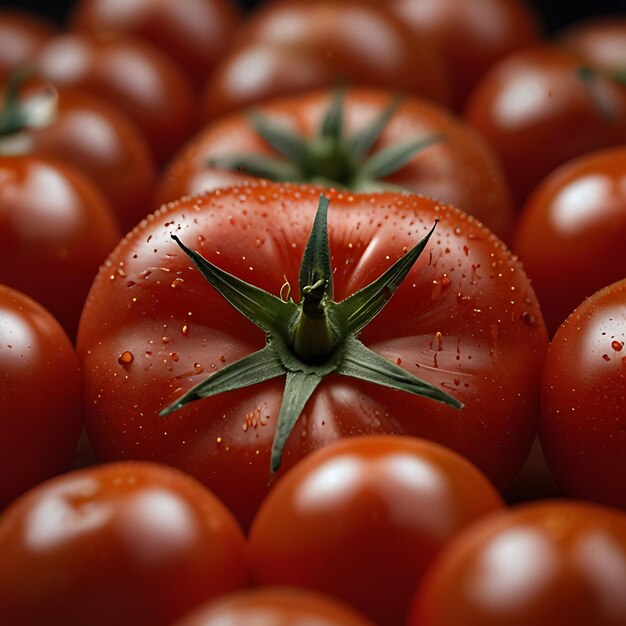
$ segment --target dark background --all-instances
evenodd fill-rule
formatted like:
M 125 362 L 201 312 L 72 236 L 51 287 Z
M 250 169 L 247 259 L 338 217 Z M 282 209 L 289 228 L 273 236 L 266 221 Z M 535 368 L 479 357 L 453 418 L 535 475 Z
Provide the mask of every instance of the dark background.
M 553 31 L 566 24 L 586 16 L 607 13 L 620 13 L 626 16 L 626 0 L 579 0 L 575 1 L 561 0 L 527 0 L 543 18 L 549 31 Z M 73 4 L 72 0 L 10 0 L 0 2 L 0 7 L 12 6 L 35 11 L 51 18 L 61 24 L 69 7 Z M 261 2 L 250 0 L 239 0 L 239 4 L 248 10 Z M 170 0 L 174 3 L 178 0 Z

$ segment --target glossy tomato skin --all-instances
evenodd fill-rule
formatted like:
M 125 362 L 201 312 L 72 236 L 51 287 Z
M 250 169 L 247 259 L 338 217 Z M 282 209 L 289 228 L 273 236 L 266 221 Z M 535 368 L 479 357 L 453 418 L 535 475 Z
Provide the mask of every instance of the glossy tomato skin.
M 321 189 L 259 181 L 170 204 L 148 219 L 119 245 L 96 280 L 83 313 L 77 346 L 83 365 L 87 429 L 96 454 L 100 459 L 139 458 L 158 459 L 184 468 L 211 487 L 247 526 L 268 488 L 271 446 L 284 385 L 283 378 L 198 401 L 164 419 L 157 414 L 208 374 L 266 345 L 264 333 L 236 312 L 206 282 L 171 238 L 171 232 L 223 269 L 277 295 L 286 281 L 296 290 L 300 264 Z M 466 214 L 423 197 L 395 194 L 363 195 L 324 190 L 330 199 L 329 223 L 335 298 L 338 302 L 370 282 L 425 235 L 437 217 L 440 221 L 431 244 L 383 311 L 359 335 L 365 345 L 457 397 L 466 406 L 460 411 L 428 400 L 345 377 L 329 376 L 318 386 L 289 437 L 282 461 L 285 469 L 311 451 L 339 437 L 378 433 L 414 434 L 446 444 L 472 460 L 500 486 L 506 484 L 521 466 L 534 438 L 539 371 L 546 351 L 546 334 L 535 296 L 520 266 L 499 240 Z
M 204 83 L 233 36 L 240 20 L 240 12 L 234 0 L 188 0 L 184 2 L 172 2 L 168 0 L 127 0 L 122 4 L 109 0 L 83 0 L 75 4 L 71 18 L 71 25 L 79 31 L 104 34 L 128 34 L 144 40 L 158 48 L 175 61 L 193 83 L 200 85 Z
M 446 448 L 413 437 L 377 436 L 344 439 L 308 456 L 281 479 L 264 501 L 252 524 L 249 539 L 255 581 L 262 585 L 291 585 L 314 589 L 334 596 L 359 609 L 376 623 L 391 626 L 404 624 L 413 592 L 429 564 L 447 541 L 472 521 L 502 507 L 503 501 L 494 486 L 468 461 Z
M 60 87 L 73 87 L 99 95 L 126 113 L 143 133 L 158 163 L 164 163 L 194 130 L 196 121 L 196 107 L 192 88 L 179 71 L 175 64 L 162 53 L 145 42 L 127 37 L 102 37 L 86 34 L 67 33 L 56 37 L 41 49 L 35 60 L 35 65 L 42 78 Z
M 441 136 L 441 140 L 421 151 L 401 170 L 387 177 L 384 181 L 433 197 L 462 209 L 478 218 L 494 232 L 505 239 L 511 235 L 515 213 L 507 184 L 498 158 L 484 139 L 469 126 L 439 106 L 426 100 L 406 97 L 375 144 L 374 151 L 429 137 Z M 234 113 L 209 123 L 179 154 L 170 164 L 165 172 L 157 195 L 159 203 L 168 202 L 189 195 L 250 179 L 245 174 L 208 166 L 209 159 L 238 154 L 261 154 L 279 156 L 255 131 L 246 113 Z M 322 90 L 316 92 L 281 98 L 259 106 L 255 109 L 280 126 L 296 130 L 301 136 L 312 138 L 317 135 L 325 114 L 331 106 L 334 91 Z M 349 137 L 380 115 L 392 102 L 394 95 L 384 91 L 369 89 L 349 89 L 344 98 L 344 133 Z
M 133 122 L 120 111 L 101 98 L 75 89 L 61 89 L 58 93 L 58 108 L 54 123 L 47 127 L 29 130 L 24 149 L 29 152 L 46 155 L 60 159 L 86 174 L 97 186 L 115 213 L 124 233 L 129 230 L 150 212 L 151 198 L 156 180 L 156 167 L 148 144 Z
M 615 510 L 583 502 L 554 500 L 520 506 L 484 518 L 452 540 L 434 564 L 417 593 L 408 626 L 550 626 L 570 624 L 578 626 L 619 626 L 626 622 L 626 605 L 623 591 L 626 585 L 626 516 Z
M 239 592 L 219 599 L 207 606 L 199 609 L 178 621 L 173 626 L 338 626 L 374 626 L 371 622 L 347 606 L 330 597 L 303 589 L 272 587 L 263 587 Z
M 582 302 L 557 331 L 549 348 L 542 380 L 540 435 L 546 458 L 557 482 L 567 494 L 626 509 L 626 496 L 623 485 L 623 478 L 626 471 L 626 360 L 624 350 L 626 339 L 626 281 L 622 280 L 599 291 Z
M 554 169 L 566 161 L 585 152 L 626 142 L 626 86 L 599 72 L 591 72 L 581 59 L 556 48 L 543 45 L 517 51 L 503 58 L 484 76 L 470 96 L 465 112 L 467 120 L 485 136 L 501 157 L 511 185 L 514 197 L 520 207 L 538 182 Z
M 55 33 L 54 26 L 36 15 L 11 8 L 2 7 L 0 11 L 0 82 L 4 82 L 17 67 L 31 62 L 38 52 Z
M 439 55 L 429 41 L 416 37 L 405 24 L 377 0 L 344 0 L 338 3 L 331 0 L 275 0 L 266 4 L 250 18 L 240 31 L 233 46 L 217 67 L 203 93 L 202 118 L 208 120 L 229 111 L 244 109 L 250 105 L 270 98 L 322 87 L 330 87 L 342 82 L 352 85 L 373 86 L 396 90 L 401 93 L 418 94 L 443 104 L 449 103 L 449 82 Z
M 439 49 L 451 79 L 455 108 L 460 108 L 474 86 L 494 62 L 510 52 L 536 43 L 540 36 L 540 28 L 538 20 L 524 0 L 419 0 L 386 0 L 387 5 L 412 28 L 418 36 L 429 36 Z
M 81 378 L 79 360 L 69 339 L 57 320 L 43 307 L 27 296 L 0 284 L 0 472 L 4 478 L 0 484 L 0 511 L 19 495 L 36 484 L 69 468 L 76 453 L 82 422 Z
M 626 215 L 626 147 L 614 147 L 577 157 L 552 172 L 537 188 L 524 206 L 516 231 L 513 247 L 520 257 L 537 293 L 548 328 L 552 334 L 566 318 L 585 298 L 601 288 L 623 277 L 626 260 L 624 219 Z
M 0 526 L 0 544 L 3 556 L 0 566 L 0 622 L 7 626 L 77 626 L 87 624 L 94 626 L 166 626 L 195 606 L 216 596 L 245 587 L 248 577 L 244 537 L 238 525 L 219 500 L 189 476 L 158 464 L 126 463 L 99 466 L 66 474 L 39 486 L 16 501 L 2 516 Z
M 114 216 L 103 198 L 93 184 L 80 173 L 59 161 L 42 156 L 0 157 L 0 282 L 24 292 L 45 306 L 61 323 L 70 337 L 75 337 L 81 310 L 91 284 L 102 262 L 119 241 L 121 235 Z

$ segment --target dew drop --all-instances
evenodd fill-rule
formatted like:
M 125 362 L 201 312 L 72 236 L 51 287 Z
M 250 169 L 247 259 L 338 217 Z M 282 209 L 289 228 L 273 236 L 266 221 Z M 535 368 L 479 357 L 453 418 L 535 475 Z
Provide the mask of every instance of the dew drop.
M 194 363 L 194 370 L 196 374 L 199 374 L 203 372 L 204 371 L 202 366 L 198 363 Z
M 187 324 L 184 324 L 182 327 L 181 331 L 184 336 L 189 336 L 189 329 Z
M 624 344 L 621 342 L 617 340 L 613 340 L 611 344 L 612 349 L 616 351 L 621 351 Z
M 178 277 L 179 278 L 175 278 L 171 284 L 172 289 L 173 288 L 177 288 L 181 286 L 184 282 L 184 281 L 182 278 Z
M 170 352 L 170 357 L 173 361 L 178 362 L 179 360 L 179 356 L 176 352 L 172 352 L 171 354 Z
M 607 360 L 607 362 L 611 360 L 608 354 L 603 354 L 602 357 L 606 362 Z
M 134 360 L 134 356 L 132 352 L 128 351 L 123 351 L 118 358 L 118 363 L 121 365 L 130 365 L 133 361 Z

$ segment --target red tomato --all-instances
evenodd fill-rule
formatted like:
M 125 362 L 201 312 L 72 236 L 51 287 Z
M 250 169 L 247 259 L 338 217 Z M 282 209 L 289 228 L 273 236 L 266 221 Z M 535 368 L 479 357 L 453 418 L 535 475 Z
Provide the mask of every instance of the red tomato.
M 473 87 L 493 63 L 510 52 L 533 44 L 539 40 L 539 26 L 537 18 L 531 11 L 528 3 L 523 0 L 386 0 L 387 5 L 412 28 L 417 36 L 430 37 L 440 50 L 451 80 L 456 108 L 463 104 Z
M 247 526 L 268 488 L 270 455 L 284 384 L 282 378 L 204 399 L 164 418 L 158 413 L 209 374 L 265 346 L 265 333 L 238 313 L 206 282 L 169 235 L 173 233 L 223 269 L 276 295 L 286 283 L 297 286 L 300 264 L 321 189 L 260 181 L 167 205 L 121 242 L 94 283 L 82 317 L 78 345 L 83 365 L 87 429 L 96 454 L 100 459 L 138 458 L 159 459 L 183 468 L 210 486 Z M 363 344 L 390 361 L 455 396 L 465 407 L 460 411 L 431 400 L 343 376 L 326 377 L 316 389 L 290 435 L 282 458 L 287 468 L 310 451 L 343 436 L 377 433 L 410 433 L 446 444 L 472 460 L 500 486 L 506 484 L 522 465 L 534 437 L 540 371 L 548 341 L 536 299 L 520 265 L 491 233 L 464 213 L 419 196 L 395 194 L 354 194 L 327 190 L 331 205 L 329 224 L 335 297 L 338 302 L 371 282 L 414 245 L 440 220 L 429 246 L 385 308 L 358 336 Z
M 126 0 L 122 3 L 111 0 L 82 0 L 75 4 L 71 18 L 72 25 L 80 31 L 104 34 L 129 34 L 145 40 L 160 49 L 178 64 L 195 84 L 200 85 L 207 79 L 220 56 L 229 44 L 239 23 L 239 10 L 234 0 L 188 0 L 184 2 L 173 2 L 169 0 Z
M 496 156 L 479 134 L 442 108 L 425 100 L 406 98 L 396 110 L 364 160 L 371 154 L 416 141 L 439 137 L 438 141 L 422 149 L 399 170 L 383 177 L 381 181 L 433 197 L 471 213 L 501 237 L 506 238 L 512 233 L 514 211 L 507 184 Z M 267 155 L 274 158 L 280 155 L 256 132 L 250 116 L 245 113 L 236 113 L 216 120 L 205 127 L 170 164 L 163 178 L 158 195 L 159 203 L 250 179 L 249 175 L 212 166 L 209 160 L 240 155 Z M 339 155 L 337 168 L 341 173 L 333 184 L 359 189 L 358 170 L 350 160 L 346 146 L 354 135 L 383 114 L 393 101 L 393 97 L 386 92 L 367 89 L 349 89 L 344 97 L 343 116 L 344 137 L 335 145 Z M 257 107 L 256 111 L 282 128 L 297 129 L 298 136 L 314 142 L 334 96 L 332 91 L 324 90 L 280 99 Z M 313 181 L 325 173 L 314 168 L 309 177 Z M 379 183 L 373 180 L 373 188 Z
M 626 250 L 624 246 L 626 207 L 626 147 L 618 147 L 595 152 L 573 159 L 550 174 L 531 195 L 522 212 L 515 237 L 514 248 L 520 257 L 537 293 L 548 328 L 552 334 L 568 315 L 586 298 L 602 287 L 623 278 L 626 264 Z
M 256 582 L 263 585 L 293 585 L 325 592 L 356 607 L 376 622 L 388 626 L 403 624 L 413 592 L 428 565 L 446 542 L 465 525 L 503 505 L 501 497 L 485 477 L 467 461 L 450 450 L 419 439 L 406 437 L 379 436 L 347 439 L 328 446 L 307 457 L 285 476 L 268 495 L 255 518 L 249 536 L 253 572 Z
M 26 293 L 46 307 L 61 323 L 70 337 L 74 337 L 85 298 L 100 265 L 121 237 L 116 221 L 110 209 L 95 187 L 83 175 L 60 162 L 42 156 L 0 157 L 0 282 Z
M 244 536 L 235 521 L 219 500 L 189 476 L 164 466 L 142 463 L 126 463 L 99 466 L 66 474 L 39 486 L 18 499 L 0 518 L 0 622 L 5 626 L 153 626 L 165 626 L 202 602 L 245 586 L 248 576 Z
M 39 50 L 47 41 L 53 37 L 55 30 L 53 26 L 36 15 L 11 8 L 4 7 L 0 9 L 0 83 L 5 81 L 16 68 L 31 62 Z
M 479 83 L 469 98 L 466 113 L 468 121 L 484 134 L 502 158 L 515 198 L 520 205 L 540 180 L 565 161 L 591 150 L 626 142 L 626 86 L 608 76 L 587 67 L 579 58 L 548 46 L 537 46 L 510 54 L 494 65 Z
M 249 590 L 226 596 L 178 621 L 172 626 L 373 626 L 373 624 L 336 600 L 310 591 L 292 588 L 263 588 Z
M 79 362 L 69 339 L 57 321 L 40 305 L 22 293 L 0 284 L 0 474 L 4 477 L 0 484 L 0 511 L 16 497 L 39 482 L 69 468 L 76 453 L 82 422 L 82 410 Z
M 626 494 L 623 483 L 626 467 L 626 352 L 623 348 L 626 341 L 626 281 L 622 280 L 601 290 L 582 302 L 557 331 L 549 348 L 542 381 L 542 392 L 540 434 L 547 461 L 559 485 L 569 494 L 626 509 Z
M 408 626 L 557 626 L 616 626 L 626 623 L 626 516 L 612 509 L 579 502 L 549 501 L 519 507 L 484 518 L 453 539 L 436 561 L 418 591 Z
M 29 153 L 36 153 L 58 158 L 86 174 L 96 184 L 115 213 L 125 233 L 149 213 L 156 176 L 155 165 L 149 148 L 143 136 L 126 116 L 103 100 L 90 94 L 71 89 L 61 89 L 58 93 L 58 106 L 54 122 L 46 127 L 27 130 L 21 150 Z M 30 98 L 38 96 L 35 90 L 21 99 L 27 106 Z M 7 153 L 0 138 L 0 153 Z
M 139 40 L 117 37 L 100 38 L 86 34 L 63 34 L 52 39 L 38 54 L 35 63 L 42 78 L 60 87 L 74 87 L 99 95 L 124 111 L 143 133 L 159 163 L 166 161 L 194 130 L 196 115 L 194 98 L 191 86 L 183 77 L 174 63 L 158 50 Z
M 423 95 L 445 105 L 449 100 L 449 83 L 439 55 L 429 42 L 415 36 L 405 24 L 383 5 L 373 0 L 275 0 L 267 3 L 244 24 L 228 54 L 224 57 L 206 86 L 203 97 L 202 114 L 207 121 L 225 112 L 243 109 L 251 104 L 270 98 L 327 86 L 333 86 L 342 81 L 352 85 L 374 86 L 397 90 L 404 93 Z

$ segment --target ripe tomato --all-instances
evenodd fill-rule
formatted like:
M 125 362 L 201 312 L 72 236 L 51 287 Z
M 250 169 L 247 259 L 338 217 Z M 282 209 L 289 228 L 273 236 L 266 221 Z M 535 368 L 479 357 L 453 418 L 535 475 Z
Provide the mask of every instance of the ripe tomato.
M 80 374 L 78 358 L 67 336 L 57 321 L 40 305 L 22 293 L 0 284 L 0 473 L 4 477 L 0 484 L 0 510 L 7 506 L 14 498 L 41 481 L 69 468 L 76 453 L 82 422 L 82 405 L 80 393 Z
M 188 0 L 184 2 L 173 2 L 169 0 L 127 0 L 121 4 L 113 0 L 81 0 L 74 5 L 71 21 L 73 27 L 80 31 L 103 34 L 128 34 L 143 39 L 161 50 L 177 63 L 191 81 L 198 85 L 206 81 L 217 61 L 229 44 L 239 22 L 239 11 L 234 0 Z
M 616 626 L 626 623 L 626 516 L 614 510 L 586 503 L 555 500 L 521 506 L 483 518 L 453 539 L 436 561 L 418 591 L 408 626 L 552 626 L 568 624 L 578 626 Z
M 601 288 L 623 277 L 626 260 L 624 217 L 626 213 L 626 146 L 602 150 L 581 156 L 568 162 L 554 171 L 541 183 L 530 197 L 522 212 L 515 237 L 514 248 L 520 257 L 537 293 L 548 328 L 552 334 L 563 321 L 585 298 Z
M 30 63 L 38 51 L 55 33 L 54 27 L 40 17 L 33 14 L 14 9 L 5 7 L 0 8 L 0 83 L 4 82 L 17 67 Z
M 118 37 L 97 37 L 93 35 L 68 33 L 56 37 L 41 49 L 35 60 L 36 67 L 43 79 L 59 87 L 74 87 L 99 95 L 124 111 L 143 133 L 159 163 L 165 162 L 194 130 L 196 117 L 194 95 L 190 85 L 183 77 L 174 63 L 158 50 L 140 40 Z
M 88 291 L 100 265 L 122 236 L 110 209 L 93 184 L 81 174 L 61 162 L 42 156 L 26 156 L 6 157 L 0 156 L 0 282 L 26 293 L 46 307 L 61 323 L 71 338 L 75 336 L 82 307 Z
M 376 0 L 272 0 L 253 14 L 243 26 L 229 51 L 222 60 L 207 84 L 203 95 L 202 114 L 206 121 L 226 112 L 243 109 L 250 105 L 270 98 L 322 87 L 330 87 L 342 82 L 352 85 L 374 86 L 396 90 L 405 93 L 422 95 L 443 104 L 449 102 L 449 82 L 440 57 L 429 41 L 414 36 L 410 29 L 386 7 Z
M 537 17 L 531 12 L 529 4 L 523 0 L 418 0 L 386 0 L 386 4 L 413 29 L 417 36 L 430 37 L 440 50 L 451 80 L 456 108 L 460 108 L 474 86 L 484 74 L 496 61 L 510 52 L 531 45 L 539 40 L 539 25 Z
M 60 89 L 58 93 L 57 111 L 54 120 L 50 125 L 24 131 L 18 152 L 43 154 L 60 159 L 86 174 L 97 186 L 115 213 L 125 233 L 149 213 L 156 176 L 156 169 L 151 152 L 143 136 L 129 119 L 109 103 L 93 95 L 72 89 Z M 26 107 L 40 92 L 37 88 L 23 95 L 22 102 Z M 4 144 L 0 137 L 0 153 L 13 153 Z
M 307 178 L 314 181 L 326 176 L 332 184 L 354 189 L 389 184 L 434 197 L 474 215 L 501 237 L 506 238 L 512 233 L 514 211 L 507 184 L 496 156 L 478 133 L 440 107 L 425 100 L 407 98 L 391 113 L 395 98 L 388 92 L 357 88 L 346 91 L 341 109 L 343 131 L 337 141 L 320 137 L 320 130 L 336 96 L 332 91 L 326 90 L 282 98 L 258 106 L 256 112 L 273 124 L 288 131 L 297 130 L 297 137 L 310 143 Z M 218 119 L 206 126 L 170 164 L 162 180 L 157 200 L 164 202 L 249 179 L 251 175 L 238 171 L 226 170 L 210 162 L 224 158 L 234 158 L 234 169 L 238 170 L 237 156 L 256 158 L 260 156 L 274 158 L 281 156 L 256 130 L 254 119 L 245 113 L 236 113 Z M 397 170 L 374 180 L 362 181 L 360 175 L 368 157 L 394 147 L 406 146 L 412 142 L 427 141 L 433 138 L 434 144 L 425 146 Z M 389 111 L 390 119 L 377 136 L 374 146 L 358 159 L 352 159 L 349 147 L 351 138 Z M 325 151 L 316 159 L 313 152 L 320 147 L 331 148 L 332 157 Z M 332 159 L 335 176 L 324 171 L 327 161 Z
M 245 586 L 249 575 L 243 533 L 221 502 L 189 476 L 167 467 L 149 463 L 121 463 L 94 467 L 66 474 L 41 485 L 18 499 L 0 518 L 0 622 L 5 626 L 112 626 L 165 626 L 202 602 Z
M 550 46 L 536 46 L 510 54 L 495 64 L 479 83 L 469 98 L 466 111 L 467 120 L 484 134 L 502 158 L 516 200 L 521 205 L 535 186 L 555 168 L 569 159 L 591 150 L 626 142 L 626 86 L 609 76 L 588 67 L 577 57 Z
M 557 331 L 549 348 L 542 381 L 540 434 L 547 461 L 558 483 L 566 493 L 626 509 L 626 492 L 622 483 L 626 468 L 626 353 L 623 349 L 626 341 L 626 281 L 622 280 L 601 290 L 582 302 Z
M 101 459 L 137 458 L 158 459 L 185 469 L 211 487 L 246 526 L 269 487 L 270 453 L 284 387 L 282 378 L 204 399 L 164 418 L 158 414 L 206 376 L 266 345 L 265 333 L 236 312 L 200 275 L 170 236 L 172 232 L 224 270 L 273 294 L 286 293 L 287 285 L 297 286 L 300 264 L 321 189 L 259 181 L 170 204 L 144 222 L 118 246 L 95 281 L 83 313 L 77 346 L 83 365 L 87 428 L 95 453 Z M 492 234 L 466 214 L 423 197 L 398 194 L 354 194 L 328 190 L 331 206 L 329 218 L 335 300 L 339 302 L 376 278 L 428 232 L 436 218 L 440 220 L 430 244 L 382 312 L 358 336 L 365 346 L 407 371 L 452 394 L 466 406 L 460 411 L 425 398 L 344 376 L 330 376 L 321 381 L 290 434 L 283 456 L 283 467 L 289 467 L 308 452 L 340 437 L 374 433 L 409 433 L 441 442 L 471 459 L 501 487 L 509 481 L 523 463 L 534 437 L 540 371 L 548 341 L 535 296 L 518 262 Z
M 293 585 L 325 592 L 357 608 L 377 623 L 388 626 L 404 624 L 410 601 L 418 582 L 437 553 L 452 536 L 477 518 L 504 506 L 501 497 L 485 477 L 467 461 L 450 450 L 420 439 L 394 436 L 346 438 L 308 456 L 281 479 L 264 501 L 253 522 L 249 537 L 253 574 L 257 583 L 264 585 Z
M 226 596 L 203 608 L 198 609 L 191 614 L 176 622 L 175 626 L 374 626 L 367 619 L 359 615 L 355 611 L 332 598 L 305 590 L 290 588 L 276 588 L 267 587 L 259 589 L 253 589 Z

